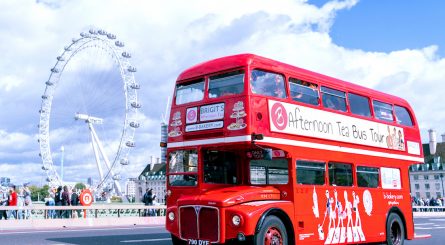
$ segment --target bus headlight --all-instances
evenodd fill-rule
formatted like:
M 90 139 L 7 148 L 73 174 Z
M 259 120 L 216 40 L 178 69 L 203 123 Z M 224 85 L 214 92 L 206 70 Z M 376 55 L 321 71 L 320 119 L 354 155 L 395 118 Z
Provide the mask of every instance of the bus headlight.
M 172 211 L 168 213 L 168 217 L 170 221 L 174 221 L 175 217 L 174 211 L 173 213 Z
M 235 226 L 239 226 L 241 223 L 241 217 L 238 215 L 234 215 L 232 218 L 232 224 Z

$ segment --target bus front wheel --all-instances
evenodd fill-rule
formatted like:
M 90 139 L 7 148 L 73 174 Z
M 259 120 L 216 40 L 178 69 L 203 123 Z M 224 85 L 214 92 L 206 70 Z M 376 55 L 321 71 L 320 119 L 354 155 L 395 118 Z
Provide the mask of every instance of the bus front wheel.
M 388 218 L 386 226 L 386 240 L 388 245 L 403 245 L 405 237 L 404 225 L 402 220 L 399 215 L 395 213 L 391 213 Z
M 261 227 L 259 232 L 254 236 L 254 241 L 256 245 L 288 245 L 288 239 L 286 229 L 282 221 L 278 217 L 271 215 L 273 216 L 267 216 L 264 221 Z

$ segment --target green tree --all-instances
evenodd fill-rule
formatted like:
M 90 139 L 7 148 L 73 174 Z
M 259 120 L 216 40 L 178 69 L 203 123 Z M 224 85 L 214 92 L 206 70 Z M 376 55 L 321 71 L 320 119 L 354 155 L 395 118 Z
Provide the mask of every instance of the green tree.
M 75 186 L 75 187 L 77 190 L 81 190 L 86 189 L 86 185 L 82 183 L 78 182 L 80 183 L 76 183 Z
M 45 185 L 42 187 L 41 188 L 34 185 L 29 186 L 29 188 L 31 192 L 31 200 L 34 201 L 43 201 L 46 196 L 47 196 L 49 192 L 48 192 L 50 187 L 47 185 Z

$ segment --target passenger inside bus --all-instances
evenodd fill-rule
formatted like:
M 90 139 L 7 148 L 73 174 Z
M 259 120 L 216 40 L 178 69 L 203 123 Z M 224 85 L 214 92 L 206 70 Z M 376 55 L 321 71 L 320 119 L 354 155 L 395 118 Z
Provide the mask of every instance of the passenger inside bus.
M 318 94 L 317 85 L 312 83 L 292 78 L 289 79 L 290 84 L 290 88 L 291 96 L 294 101 L 298 101 L 306 104 L 317 105 L 319 104 L 318 99 Z

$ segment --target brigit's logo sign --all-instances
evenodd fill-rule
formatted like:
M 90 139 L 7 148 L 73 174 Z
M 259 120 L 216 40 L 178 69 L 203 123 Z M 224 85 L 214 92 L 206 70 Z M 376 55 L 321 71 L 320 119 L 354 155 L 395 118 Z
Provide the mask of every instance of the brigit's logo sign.
M 197 107 L 192 107 L 194 108 L 188 108 L 186 114 L 186 122 L 187 124 L 192 123 L 196 123 L 197 121 Z
M 274 104 L 273 105 L 271 109 L 271 116 L 273 125 L 279 130 L 284 130 L 287 126 L 288 119 L 286 110 L 282 104 L 278 102 Z

